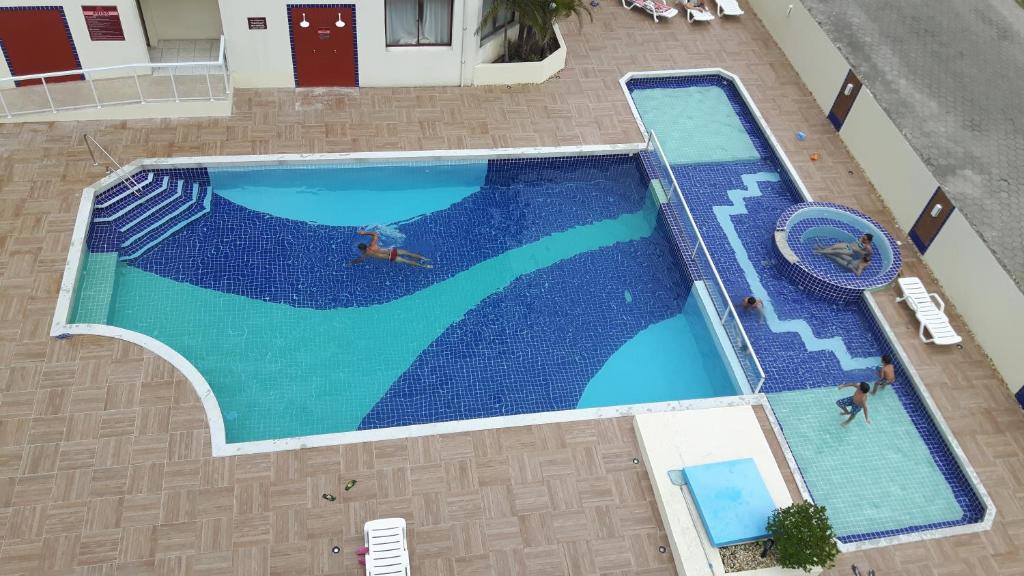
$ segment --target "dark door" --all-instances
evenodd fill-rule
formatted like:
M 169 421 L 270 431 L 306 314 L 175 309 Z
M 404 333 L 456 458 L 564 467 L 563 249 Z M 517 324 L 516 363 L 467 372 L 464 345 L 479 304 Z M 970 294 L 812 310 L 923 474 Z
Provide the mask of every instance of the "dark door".
M 836 129 L 840 130 L 848 115 L 852 107 L 861 88 L 861 82 L 851 69 L 845 79 L 830 111 L 828 118 Z
M 354 15 L 354 8 L 290 7 L 289 19 L 293 41 L 293 62 L 297 87 L 357 87 L 357 69 Z M 344 26 L 338 26 L 339 20 Z M 302 24 L 307 21 L 308 27 Z
M 915 223 L 910 232 L 909 236 L 922 254 L 926 251 L 948 219 L 955 208 L 946 194 L 941 188 L 937 188 L 935 192 Z
M 80 69 L 80 64 L 73 46 L 63 10 L 59 8 L 8 8 L 0 10 L 0 39 L 13 76 L 17 76 Z M 47 78 L 47 83 L 79 80 L 83 79 L 81 75 L 72 75 Z M 41 84 L 40 79 L 17 82 L 18 86 Z

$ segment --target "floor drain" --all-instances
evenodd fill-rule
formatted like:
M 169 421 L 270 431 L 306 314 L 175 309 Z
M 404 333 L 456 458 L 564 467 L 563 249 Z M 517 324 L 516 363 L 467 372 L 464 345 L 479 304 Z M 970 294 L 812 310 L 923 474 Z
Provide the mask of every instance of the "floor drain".
M 663 554 L 666 553 L 667 550 L 665 546 L 659 546 L 658 549 L 659 552 Z
M 641 461 L 637 458 L 633 458 L 632 461 L 635 464 L 639 464 L 640 462 Z
M 341 550 L 341 549 L 339 546 L 334 546 L 331 550 L 333 554 L 339 554 Z

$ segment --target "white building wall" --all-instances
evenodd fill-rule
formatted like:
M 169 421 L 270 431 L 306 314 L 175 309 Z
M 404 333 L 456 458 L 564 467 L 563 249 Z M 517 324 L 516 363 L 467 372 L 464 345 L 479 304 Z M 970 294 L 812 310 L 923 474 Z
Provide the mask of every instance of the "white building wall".
M 960 211 L 955 211 L 923 257 L 942 287 L 928 287 L 943 292 L 947 301 L 954 304 L 1013 392 L 1024 386 L 1024 356 L 1021 352 L 1019 328 L 1024 325 L 1024 295 L 997 261 Z M 925 165 L 868 90 L 863 88 L 839 134 L 903 229 L 911 228 L 938 184 Z M 849 68 L 848 63 L 799 0 L 749 0 L 750 4 L 786 55 L 825 113 L 830 109 Z
M 149 57 L 141 24 L 134 0 L 104 0 L 100 2 L 93 0 L 0 0 L 0 6 L 62 6 L 64 11 L 81 64 L 84 68 L 110 66 L 124 64 L 149 63 Z M 117 5 L 125 38 L 125 41 L 91 41 L 81 6 L 98 4 L 106 6 Z M 0 76 L 11 76 L 5 59 L 0 57 Z M 118 72 L 97 73 L 96 78 L 130 75 L 130 72 Z
M 175 39 L 218 39 L 222 31 L 218 0 L 140 0 L 151 44 L 156 45 L 162 40 Z
M 455 0 L 453 6 L 452 45 L 443 47 L 387 47 L 385 37 L 385 0 L 352 0 L 343 3 L 355 5 L 357 25 L 356 38 L 358 53 L 359 82 L 361 87 L 426 86 L 455 86 L 472 83 L 472 67 L 478 62 L 479 38 L 475 33 L 480 11 L 480 0 Z M 220 0 L 220 10 L 233 82 L 236 87 L 294 87 L 293 68 L 287 16 L 289 2 L 281 0 Z M 248 30 L 247 17 L 267 17 L 267 30 Z M 302 2 L 313 5 L 319 2 Z

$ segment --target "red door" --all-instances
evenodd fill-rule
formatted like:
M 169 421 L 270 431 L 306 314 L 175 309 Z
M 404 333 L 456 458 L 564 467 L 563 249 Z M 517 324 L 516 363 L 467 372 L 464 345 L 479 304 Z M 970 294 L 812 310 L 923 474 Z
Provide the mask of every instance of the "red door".
M 290 24 L 293 41 L 293 59 L 297 87 L 357 87 L 357 71 L 354 8 L 289 7 Z
M 8 8 L 0 11 L 0 40 L 13 76 L 80 69 L 80 64 L 70 38 L 63 10 L 58 8 Z M 72 75 L 47 78 L 47 83 L 79 80 L 83 79 L 81 75 Z M 18 86 L 41 84 L 40 80 L 18 81 Z

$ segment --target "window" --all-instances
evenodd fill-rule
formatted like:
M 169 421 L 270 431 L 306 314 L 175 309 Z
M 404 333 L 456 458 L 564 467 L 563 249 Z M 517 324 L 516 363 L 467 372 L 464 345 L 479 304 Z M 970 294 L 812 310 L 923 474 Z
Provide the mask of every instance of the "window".
M 386 42 L 388 46 L 451 46 L 452 10 L 453 0 L 385 0 L 386 22 Z
M 495 17 L 487 21 L 481 22 L 480 33 L 481 43 L 483 43 L 493 34 L 500 31 L 507 25 L 513 22 L 515 18 L 515 13 L 502 9 L 497 13 Z M 486 14 L 493 4 L 495 0 L 483 0 L 481 14 Z

